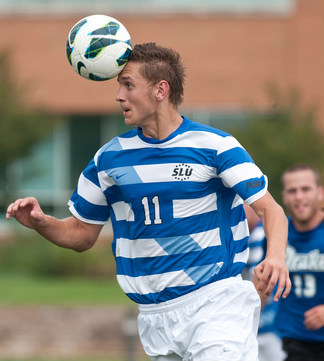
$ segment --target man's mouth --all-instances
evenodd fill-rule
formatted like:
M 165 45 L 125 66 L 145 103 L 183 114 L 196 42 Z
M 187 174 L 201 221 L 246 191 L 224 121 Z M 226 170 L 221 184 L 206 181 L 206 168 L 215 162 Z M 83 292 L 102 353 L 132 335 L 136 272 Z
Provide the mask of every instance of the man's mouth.
M 127 109 L 123 109 L 123 115 L 126 116 L 129 114 L 130 110 L 131 109 L 125 108 Z
M 306 205 L 296 205 L 295 208 L 298 213 L 300 213 L 306 210 L 307 206 L 306 208 Z

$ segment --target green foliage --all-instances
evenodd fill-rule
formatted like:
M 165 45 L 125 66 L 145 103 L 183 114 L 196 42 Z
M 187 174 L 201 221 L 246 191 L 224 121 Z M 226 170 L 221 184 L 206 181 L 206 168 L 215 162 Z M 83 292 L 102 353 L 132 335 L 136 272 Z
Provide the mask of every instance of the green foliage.
M 85 305 L 106 304 L 125 305 L 133 303 L 123 292 L 117 282 L 116 276 L 115 263 L 109 242 L 104 243 L 103 239 L 99 239 L 93 248 L 83 253 L 78 253 L 70 250 L 57 247 L 33 231 L 27 231 L 19 232 L 14 238 L 4 241 L 0 245 L 0 282 L 3 292 L 0 293 L 0 305 L 19 305 L 23 304 L 34 305 Z
M 274 107 L 272 111 L 264 114 L 251 112 L 244 126 L 229 130 L 229 132 L 235 136 L 251 155 L 255 162 L 268 177 L 269 181 L 269 190 L 277 201 L 281 203 L 281 192 L 280 177 L 285 168 L 294 163 L 304 162 L 311 164 L 316 167 L 321 171 L 324 163 L 324 137 L 322 132 L 315 128 L 315 109 L 303 107 L 297 92 L 292 91 L 284 95 L 279 93 L 277 89 L 273 88 L 270 91 L 271 100 L 273 98 Z
M 25 96 L 29 90 L 20 85 L 15 78 L 12 70 L 8 51 L 2 50 L 0 53 L 0 119 L 0 167 L 4 167 L 16 159 L 27 155 L 33 145 L 53 128 L 54 118 L 41 109 L 34 109 L 27 105 Z
M 102 278 L 115 277 L 115 262 L 112 254 L 111 247 L 100 242 L 90 250 L 83 253 L 78 253 L 71 250 L 58 247 L 52 244 L 33 231 L 26 230 L 23 232 L 19 232 L 10 242 L 0 245 L 0 272 L 5 273 L 19 273 L 40 276 L 50 276 L 54 277 L 67 276 L 98 277 Z

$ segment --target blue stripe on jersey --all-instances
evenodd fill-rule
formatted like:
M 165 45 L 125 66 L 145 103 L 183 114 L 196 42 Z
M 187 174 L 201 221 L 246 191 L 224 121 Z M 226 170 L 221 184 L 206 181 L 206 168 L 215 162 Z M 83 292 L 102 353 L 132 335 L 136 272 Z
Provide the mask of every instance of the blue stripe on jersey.
M 167 287 L 162 292 L 142 294 L 134 293 L 126 293 L 127 296 L 135 302 L 142 304 L 158 303 L 168 300 L 173 299 L 182 295 L 200 288 L 205 285 L 215 281 L 230 277 L 234 277 L 240 274 L 242 270 L 242 266 L 236 263 L 228 272 L 225 277 L 225 274 L 217 278 L 217 280 L 212 278 L 213 279 L 191 286 Z
M 190 149 L 181 147 L 161 149 L 162 148 L 151 148 L 124 150 L 123 152 L 112 150 L 110 148 L 104 151 L 110 153 L 106 155 L 110 158 L 105 158 L 101 159 L 100 167 L 104 169 L 111 169 L 121 167 L 125 167 L 137 165 L 158 164 L 184 162 L 188 163 L 203 164 L 215 167 L 216 150 L 205 149 L 203 154 L 201 153 L 201 149 Z
M 216 263 L 212 263 L 214 264 L 205 265 L 197 267 L 195 267 L 187 268 L 185 271 L 191 279 L 193 279 L 196 284 L 199 283 L 203 283 L 208 281 L 211 275 L 212 277 L 220 272 L 221 267 L 222 266 Z
M 185 252 L 195 251 L 199 251 L 202 249 L 188 234 L 184 236 L 165 237 L 159 238 L 155 238 L 156 242 L 161 245 L 162 248 L 169 254 L 177 254 Z
M 254 194 L 264 189 L 264 187 L 266 184 L 266 179 L 264 175 L 260 176 L 262 177 L 255 178 L 251 178 L 247 180 L 245 180 L 237 184 L 232 188 L 245 199 L 251 198 L 250 197 Z
M 213 178 L 205 182 L 193 182 L 187 181 L 185 182 L 177 181 L 149 184 L 141 182 L 137 184 L 132 182 L 128 184 L 116 185 L 104 190 L 105 195 L 109 199 L 109 203 L 113 203 L 120 200 L 120 197 L 124 197 L 127 195 L 131 196 L 139 192 L 147 192 L 148 187 L 157 194 L 162 193 L 166 193 L 166 200 L 170 200 L 171 204 L 175 194 L 177 195 L 177 199 L 188 199 L 190 195 L 190 199 L 199 198 L 209 195 L 210 193 L 219 191 L 224 188 L 224 186 L 220 178 Z M 229 194 L 234 197 L 236 194 L 233 190 L 229 189 L 225 197 Z M 122 176 L 118 179 L 121 180 Z M 184 184 L 187 186 L 184 188 Z
M 127 167 L 120 167 L 112 169 L 108 169 L 104 172 L 110 177 L 120 186 L 131 184 L 136 184 L 143 183 L 133 166 L 129 166 Z
M 108 144 L 104 151 L 110 151 L 112 152 L 117 151 L 121 151 L 122 149 L 122 147 L 117 137 L 113 139 L 112 139 Z
M 242 148 L 237 147 L 223 152 L 217 156 L 217 173 L 219 174 L 228 169 L 238 164 L 239 163 L 253 163 L 253 161 L 250 155 Z
M 107 222 L 109 218 L 109 210 L 107 206 L 95 205 L 89 202 L 79 195 L 78 195 L 76 191 L 75 191 L 70 199 L 73 204 L 74 209 L 75 209 L 80 216 L 85 219 L 97 221 L 102 222 Z M 89 218 L 89 212 L 91 212 L 91 218 Z
M 174 237 L 178 237 L 185 232 L 189 234 L 198 232 L 206 231 L 215 228 L 215 212 L 211 212 L 207 214 L 197 215 L 190 217 L 177 220 L 171 228 L 169 223 L 167 219 L 160 225 L 156 225 L 152 224 L 149 228 L 141 232 L 141 238 L 151 238 L 153 234 L 157 238 L 170 237 L 170 233 Z M 139 238 L 138 230 L 135 224 L 132 228 L 128 221 L 118 221 L 118 226 L 120 227 L 114 234 L 115 237 L 122 237 L 132 239 Z M 196 223 L 200 223 L 199 227 L 195 226 Z
M 186 271 L 189 265 L 201 266 L 212 265 L 217 262 L 221 262 L 224 257 L 224 250 L 219 246 L 215 246 L 199 251 L 180 254 L 174 254 L 156 257 L 136 258 L 134 259 L 122 257 L 116 257 L 116 261 L 118 272 L 118 274 L 134 277 L 157 274 L 161 274 L 169 272 L 182 270 Z
M 177 237 L 183 235 L 188 235 L 213 229 L 219 227 L 227 227 L 235 226 L 235 221 L 229 218 L 227 214 L 223 214 L 216 211 L 193 216 L 177 220 L 176 223 L 173 219 L 172 214 L 169 210 L 171 208 L 167 208 L 166 215 L 161 211 L 161 218 L 165 221 L 160 225 L 155 225 L 153 224 L 141 231 L 141 238 L 151 238 L 153 235 L 156 240 L 163 237 L 170 237 L 170 231 L 173 237 Z M 118 221 L 118 227 L 114 233 L 114 237 L 117 238 L 123 237 L 124 238 L 134 239 L 139 238 L 137 225 L 131 227 L 127 221 Z M 233 208 L 232 213 L 238 221 L 244 221 L 243 210 L 242 212 L 243 206 Z M 222 236 L 223 242 L 228 239 L 232 240 L 232 237 L 227 237 L 229 232 L 225 230 Z M 218 202 L 222 207 L 223 200 Z M 172 222 L 173 225 L 170 229 L 170 224 Z M 115 245 L 113 241 L 113 248 Z
M 83 175 L 89 180 L 97 186 L 100 187 L 100 184 L 98 178 L 97 172 L 97 168 L 93 159 L 89 162 L 89 163 L 85 170 L 83 171 Z
M 247 248 L 245 216 L 241 203 L 233 201 L 241 197 L 245 200 L 254 196 L 258 199 L 261 190 L 266 190 L 267 185 L 261 172 L 254 164 L 250 156 L 233 137 L 222 131 L 184 119 L 180 127 L 166 139 L 160 140 L 145 137 L 139 129 L 130 131 L 114 139 L 101 148 L 80 177 L 80 190 L 76 190 L 71 199 L 74 204 L 73 214 L 94 223 L 108 219 L 108 213 L 111 218 L 114 235 L 114 240 L 112 246 L 116 261 L 118 281 L 124 290 L 135 302 L 146 303 L 162 302 L 179 296 L 212 282 L 239 274 L 243 267 Z M 206 232 L 212 232 L 215 244 L 209 245 Z M 124 239 L 124 243 L 117 247 L 117 239 Z M 150 246 L 157 256 L 150 256 Z M 135 244 L 140 245 L 134 254 Z M 144 241 L 149 239 L 147 249 Z

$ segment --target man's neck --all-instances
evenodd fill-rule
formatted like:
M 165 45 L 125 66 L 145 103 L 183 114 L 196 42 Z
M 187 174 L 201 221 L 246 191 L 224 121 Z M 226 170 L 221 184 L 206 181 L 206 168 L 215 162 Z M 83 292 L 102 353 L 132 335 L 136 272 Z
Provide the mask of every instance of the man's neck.
M 157 139 L 158 140 L 162 140 L 166 138 L 176 130 L 177 130 L 183 121 L 183 117 L 177 112 L 164 113 L 162 115 L 157 114 L 155 121 L 150 121 L 148 125 L 142 127 L 142 131 L 144 136 L 151 138 Z

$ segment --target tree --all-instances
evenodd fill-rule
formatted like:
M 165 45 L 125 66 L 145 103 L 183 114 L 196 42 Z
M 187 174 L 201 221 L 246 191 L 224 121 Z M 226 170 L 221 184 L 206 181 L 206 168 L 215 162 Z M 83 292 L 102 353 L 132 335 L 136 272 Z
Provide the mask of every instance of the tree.
M 251 112 L 244 126 L 235 128 L 230 131 L 244 146 L 251 155 L 255 162 L 269 178 L 269 190 L 277 201 L 281 204 L 281 189 L 280 178 L 282 173 L 285 168 L 294 163 L 303 162 L 311 164 L 320 170 L 323 170 L 324 158 L 324 140 L 323 131 L 316 128 L 315 121 L 315 108 L 302 106 L 300 97 L 297 91 L 289 91 L 285 94 L 280 93 L 275 87 L 270 87 L 269 93 L 274 105 L 272 110 L 263 114 Z
M 27 156 L 30 152 L 34 144 L 48 133 L 53 127 L 54 123 L 54 117 L 41 109 L 28 106 L 25 97 L 27 89 L 20 84 L 15 78 L 11 66 L 9 52 L 5 50 L 0 50 L 0 145 L 0 180 L 1 190 L 5 190 L 2 195 L 5 204 L 11 190 L 10 182 L 6 181 L 6 168 L 15 160 Z
M 4 51 L 0 51 L 0 142 L 0 166 L 4 167 L 19 157 L 27 156 L 29 152 L 34 144 L 52 129 L 53 125 L 53 117 L 48 114 L 43 110 L 39 109 L 32 109 L 26 105 L 24 94 L 24 90 L 14 77 L 10 64 L 8 52 Z

